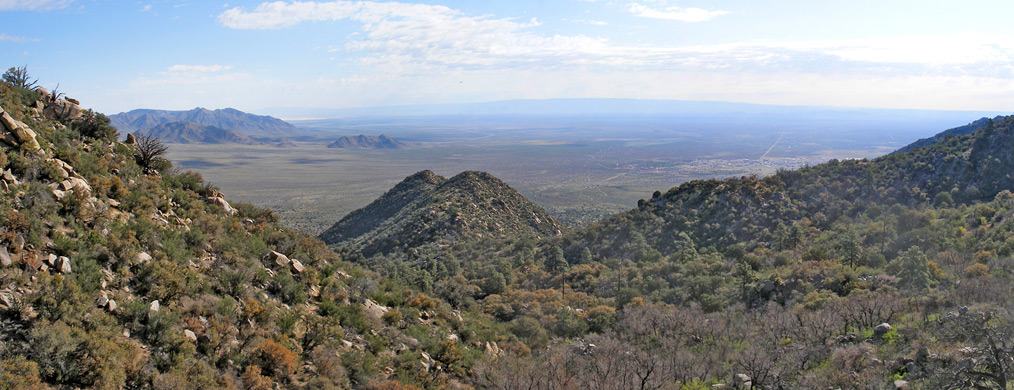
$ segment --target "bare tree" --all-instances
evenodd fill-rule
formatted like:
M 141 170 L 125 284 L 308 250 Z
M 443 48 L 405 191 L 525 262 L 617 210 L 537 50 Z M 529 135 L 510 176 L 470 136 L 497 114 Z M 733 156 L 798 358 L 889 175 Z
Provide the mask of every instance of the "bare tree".
M 135 158 L 137 164 L 147 171 L 159 171 L 165 168 L 168 162 L 164 157 L 168 150 L 168 146 L 158 138 L 152 135 L 136 134 L 135 137 L 136 138 L 135 147 L 137 152 Z
M 2 76 L 3 81 L 17 87 L 29 89 L 35 86 L 38 80 L 32 80 L 27 71 L 27 65 L 19 67 L 10 67 Z

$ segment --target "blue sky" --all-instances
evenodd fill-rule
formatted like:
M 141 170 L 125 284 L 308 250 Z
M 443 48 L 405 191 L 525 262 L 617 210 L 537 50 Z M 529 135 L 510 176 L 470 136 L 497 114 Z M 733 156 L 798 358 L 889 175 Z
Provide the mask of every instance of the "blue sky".
M 471 0 L 267 2 L 60 0 L 0 0 L 0 67 L 27 65 L 43 86 L 59 89 L 102 112 L 113 113 L 138 108 L 184 109 L 233 107 L 254 112 L 274 107 L 338 108 L 405 104 L 475 102 L 510 99 L 599 97 L 733 101 L 768 104 L 1009 111 L 1014 101 L 1014 23 L 1008 22 L 1014 8 L 1011 1 L 633 0 Z

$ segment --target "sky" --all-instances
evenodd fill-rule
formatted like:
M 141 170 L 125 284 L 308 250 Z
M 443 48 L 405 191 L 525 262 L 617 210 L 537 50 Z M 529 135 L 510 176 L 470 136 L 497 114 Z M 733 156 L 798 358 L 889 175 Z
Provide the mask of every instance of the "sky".
M 1014 23 L 1008 22 L 1014 6 L 1010 0 L 918 1 L 864 0 L 584 0 L 255 1 L 0 0 L 0 68 L 26 65 L 42 86 L 60 91 L 103 113 L 114 113 L 139 108 L 176 109 L 232 107 L 253 112 L 278 108 L 335 108 L 556 98 L 615 98 L 705 100 L 770 104 L 959 110 L 1008 111 L 1014 107 Z

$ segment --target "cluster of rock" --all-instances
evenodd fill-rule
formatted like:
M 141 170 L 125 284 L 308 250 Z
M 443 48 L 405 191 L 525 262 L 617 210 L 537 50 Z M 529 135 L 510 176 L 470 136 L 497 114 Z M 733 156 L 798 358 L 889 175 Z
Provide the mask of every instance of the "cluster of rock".
M 269 259 L 274 262 L 281 267 L 288 267 L 293 273 L 297 274 L 301 273 L 305 271 L 305 267 L 302 263 L 295 259 L 290 259 L 285 255 L 281 253 L 272 250 L 269 254 Z
M 222 207 L 225 211 L 231 215 L 235 215 L 237 212 L 237 210 L 233 208 L 225 198 L 223 193 L 217 191 L 213 191 L 212 195 L 208 197 L 207 201 L 212 204 Z
M 40 146 L 36 138 L 36 133 L 21 121 L 17 121 L 0 106 L 0 141 L 12 147 L 19 147 L 29 151 L 39 150 Z

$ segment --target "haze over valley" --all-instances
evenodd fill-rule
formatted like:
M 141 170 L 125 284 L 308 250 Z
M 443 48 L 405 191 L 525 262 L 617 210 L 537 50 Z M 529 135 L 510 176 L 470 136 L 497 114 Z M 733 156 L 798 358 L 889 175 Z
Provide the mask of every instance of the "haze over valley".
M 852 109 L 848 108 L 773 106 L 703 102 L 580 99 L 555 101 L 517 101 L 467 105 L 434 105 L 316 112 L 321 115 L 342 114 L 345 118 L 288 120 L 305 131 L 288 138 L 292 143 L 281 149 L 273 145 L 247 146 L 232 144 L 173 144 L 168 155 L 182 168 L 200 170 L 205 178 L 239 199 L 275 210 L 285 224 L 318 233 L 333 223 L 332 219 L 364 206 L 403 178 L 425 168 L 449 177 L 466 170 L 482 170 L 501 178 L 568 225 L 577 227 L 634 206 L 653 191 L 667 189 L 689 180 L 771 174 L 780 169 L 793 169 L 833 159 L 871 158 L 887 154 L 911 142 L 969 122 L 969 118 L 991 117 L 1001 113 L 981 112 Z M 406 145 L 397 149 L 325 149 L 338 138 L 362 134 L 387 135 Z

